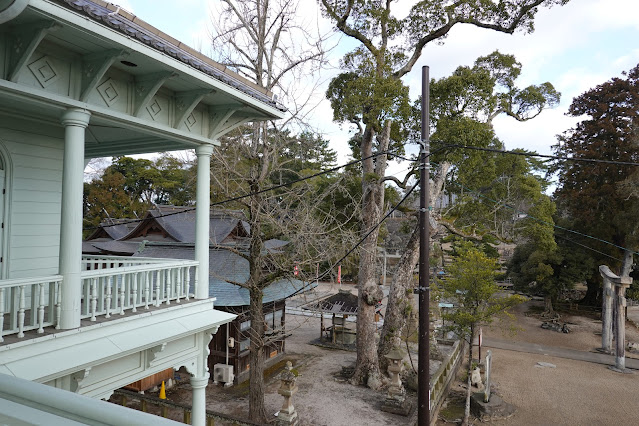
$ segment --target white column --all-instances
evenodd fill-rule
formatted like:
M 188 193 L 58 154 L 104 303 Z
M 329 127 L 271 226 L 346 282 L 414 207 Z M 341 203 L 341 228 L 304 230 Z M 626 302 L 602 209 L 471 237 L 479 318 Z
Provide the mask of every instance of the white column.
M 196 229 L 195 252 L 195 258 L 199 263 L 197 281 L 197 285 L 195 289 L 195 299 L 207 299 L 209 296 L 209 242 L 210 210 L 210 160 L 213 150 L 213 145 L 201 145 L 196 148 L 197 159 L 198 157 L 197 168 L 196 201 Z
M 66 329 L 80 327 L 81 279 L 82 233 L 82 218 L 84 155 L 85 130 L 89 123 L 91 113 L 82 109 L 69 109 L 64 114 L 61 121 L 65 128 L 63 168 L 59 265 L 59 274 L 63 276 L 61 288 L 61 304 L 60 329 Z
M 209 380 L 210 375 L 207 371 L 203 377 L 191 377 L 190 381 L 192 389 L 192 425 L 202 426 L 206 426 L 206 395 L 205 390 Z

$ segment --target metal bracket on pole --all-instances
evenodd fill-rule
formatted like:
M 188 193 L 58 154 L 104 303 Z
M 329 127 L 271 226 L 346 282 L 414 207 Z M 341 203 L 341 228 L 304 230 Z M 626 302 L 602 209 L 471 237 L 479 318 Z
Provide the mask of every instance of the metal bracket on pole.
M 429 153 L 429 145 L 430 141 L 426 139 L 420 139 L 419 142 L 418 142 L 421 148 L 420 151 L 420 153 L 425 153 L 428 157 Z

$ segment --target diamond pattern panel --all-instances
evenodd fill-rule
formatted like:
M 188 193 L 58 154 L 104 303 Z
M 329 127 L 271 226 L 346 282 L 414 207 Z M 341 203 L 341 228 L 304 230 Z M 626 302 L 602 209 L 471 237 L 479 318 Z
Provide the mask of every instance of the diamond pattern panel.
M 195 116 L 191 113 L 185 120 L 185 123 L 187 127 L 188 127 L 190 131 L 196 123 L 197 125 L 197 120 Z
M 28 67 L 36 79 L 43 88 L 47 87 L 54 83 L 59 78 L 59 74 L 53 64 L 50 58 L 45 56 L 28 65 Z
M 114 80 L 108 79 L 97 87 L 97 91 L 108 106 L 112 105 L 117 101 L 120 96 L 118 89 L 117 84 Z
M 162 110 L 162 108 L 157 99 L 154 99 L 153 102 L 146 107 L 147 110 L 153 120 L 156 120 L 156 118 L 160 113 Z

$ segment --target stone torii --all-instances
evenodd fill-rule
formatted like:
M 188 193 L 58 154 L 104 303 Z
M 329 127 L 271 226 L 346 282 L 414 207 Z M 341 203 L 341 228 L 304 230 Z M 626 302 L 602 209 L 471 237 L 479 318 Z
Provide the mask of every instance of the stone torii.
M 602 329 L 602 351 L 608 353 L 612 353 L 613 327 L 614 321 L 615 345 L 615 351 L 616 358 L 614 367 L 610 367 L 613 371 L 622 372 L 629 372 L 625 368 L 625 309 L 626 303 L 625 292 L 632 282 L 632 278 L 628 276 L 618 276 L 611 271 L 607 265 L 600 265 L 599 270 L 603 278 Z M 613 311 L 613 299 L 615 308 Z

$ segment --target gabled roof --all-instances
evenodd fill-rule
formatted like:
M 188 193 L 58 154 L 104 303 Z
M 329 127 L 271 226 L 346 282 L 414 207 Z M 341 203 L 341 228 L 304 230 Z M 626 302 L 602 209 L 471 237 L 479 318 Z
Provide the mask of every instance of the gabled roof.
M 128 219 L 110 219 L 102 223 L 94 230 L 94 232 L 85 239 L 87 240 L 94 240 L 98 239 L 109 240 L 117 240 L 124 237 L 129 233 L 137 226 L 139 222 Z
M 147 240 L 165 242 L 175 242 L 191 244 L 195 244 L 195 207 L 157 205 L 154 209 L 148 211 L 146 216 L 140 221 L 135 221 L 128 219 L 110 220 L 104 223 L 88 237 L 87 241 L 97 240 L 102 241 L 116 240 L 123 241 L 140 241 Z M 241 212 L 229 210 L 212 210 L 210 214 L 210 245 L 223 245 L 236 240 L 250 237 L 250 225 L 241 219 Z M 287 242 L 278 240 L 268 241 L 267 248 L 276 250 L 282 247 Z M 150 237 L 147 233 L 151 228 L 159 233 Z
M 324 299 L 310 306 L 303 308 L 305 309 L 336 314 L 358 315 L 358 297 L 347 290 L 340 289 L 338 293 Z

